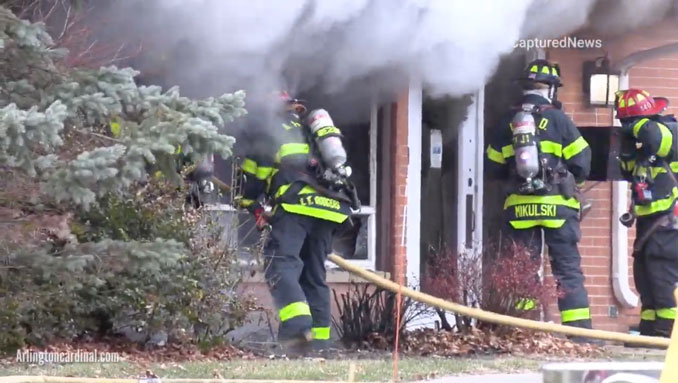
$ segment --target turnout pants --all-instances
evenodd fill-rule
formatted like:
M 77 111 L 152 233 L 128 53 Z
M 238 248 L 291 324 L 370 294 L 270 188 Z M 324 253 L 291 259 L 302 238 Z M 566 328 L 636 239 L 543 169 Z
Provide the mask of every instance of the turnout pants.
M 271 221 L 272 230 L 264 252 L 266 269 L 265 274 L 266 280 L 280 318 L 278 337 L 279 341 L 286 341 L 312 337 L 314 344 L 321 347 L 326 345 L 330 338 L 331 315 L 330 310 L 330 292 L 326 282 L 325 262 L 331 250 L 333 232 L 338 224 L 332 222 L 316 218 L 289 213 L 279 209 Z
M 678 230 L 665 227 L 658 227 L 654 232 L 650 233 L 642 247 L 635 246 L 633 268 L 634 279 L 636 288 L 640 296 L 641 304 L 641 312 L 640 331 L 642 335 L 670 337 L 674 321 L 676 317 L 676 303 L 673 295 L 675 287 L 678 282 Z M 636 244 L 648 231 L 657 217 L 653 218 L 639 218 L 637 222 Z
M 536 227 L 517 230 L 508 225 L 506 230 L 509 238 L 528 247 L 536 262 L 540 261 L 542 242 L 541 230 L 543 230 L 545 239 L 549 252 L 552 271 L 558 285 L 559 291 L 558 305 L 561 315 L 561 324 L 592 329 L 592 325 L 587 292 L 584 286 L 584 278 L 581 268 L 581 259 L 577 245 L 581 237 L 579 223 L 576 217 L 566 219 L 563 226 L 559 228 L 548 228 Z

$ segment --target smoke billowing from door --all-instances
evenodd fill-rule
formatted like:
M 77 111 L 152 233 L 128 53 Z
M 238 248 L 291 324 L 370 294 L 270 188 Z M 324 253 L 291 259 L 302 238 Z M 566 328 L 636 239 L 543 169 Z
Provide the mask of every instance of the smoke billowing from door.
M 165 75 L 191 95 L 213 95 L 240 88 L 265 91 L 284 88 L 296 93 L 312 90 L 328 95 L 351 94 L 354 101 L 362 104 L 375 95 L 386 94 L 403 86 L 408 77 L 421 79 L 433 95 L 460 95 L 479 89 L 493 73 L 502 55 L 510 53 L 519 38 L 558 37 L 585 27 L 618 33 L 624 26 L 637 27 L 665 17 L 675 0 L 645 0 L 641 2 L 628 0 L 254 0 L 120 0 L 110 2 L 103 13 L 110 22 L 101 32 L 142 39 L 149 49 L 140 67 L 164 65 Z

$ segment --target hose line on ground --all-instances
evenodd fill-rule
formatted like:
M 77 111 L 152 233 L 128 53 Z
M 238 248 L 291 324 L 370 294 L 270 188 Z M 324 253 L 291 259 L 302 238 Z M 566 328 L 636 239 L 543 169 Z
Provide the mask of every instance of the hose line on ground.
M 396 293 L 401 289 L 402 295 L 437 308 L 453 312 L 487 322 L 534 330 L 567 335 L 585 337 L 640 345 L 665 347 L 669 347 L 669 339 L 665 338 L 635 335 L 609 331 L 587 329 L 542 322 L 508 316 L 477 309 L 448 301 L 417 291 L 402 286 L 367 270 L 352 264 L 335 254 L 330 254 L 329 260 L 344 269 L 380 287 Z

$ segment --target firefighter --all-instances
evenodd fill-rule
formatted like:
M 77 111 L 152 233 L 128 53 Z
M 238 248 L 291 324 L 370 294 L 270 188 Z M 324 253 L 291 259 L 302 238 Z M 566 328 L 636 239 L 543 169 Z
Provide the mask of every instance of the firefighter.
M 621 217 L 621 222 L 630 228 L 636 220 L 636 236 L 633 252 L 634 281 L 641 300 L 641 318 L 639 328 L 641 335 L 670 337 L 673 323 L 676 317 L 676 304 L 673 294 L 678 277 L 678 225 L 676 200 L 678 190 L 675 173 L 678 169 L 676 142 L 676 120 L 673 115 L 660 115 L 669 104 L 666 98 L 652 97 L 645 90 L 629 89 L 617 93 L 615 109 L 617 118 L 621 121 L 621 141 L 620 164 L 623 176 L 631 183 L 632 199 L 630 211 Z
M 312 112 L 314 116 L 309 116 L 305 103 L 283 92 L 280 111 L 273 120 L 256 129 L 255 143 L 242 162 L 242 170 L 245 178 L 240 206 L 248 209 L 254 215 L 258 229 L 270 227 L 270 237 L 264 251 L 265 263 L 265 276 L 280 319 L 278 341 L 293 352 L 326 349 L 330 339 L 330 293 L 326 281 L 325 261 L 332 248 L 333 233 L 352 213 L 351 208 L 359 209 L 355 190 L 347 179 L 350 175 L 350 168 L 345 165 L 345 153 L 342 161 L 326 166 L 319 149 L 327 149 L 327 144 L 338 146 L 328 148 L 342 153 L 340 130 L 335 126 L 327 114 Z M 319 180 L 318 173 L 325 175 L 340 173 L 344 177 L 336 176 L 333 184 Z M 272 214 L 265 214 L 264 204 L 272 206 Z M 311 131 L 309 117 L 312 121 L 315 131 Z M 342 182 L 343 188 L 335 188 L 336 184 Z
M 504 180 L 506 185 L 504 207 L 505 224 L 502 232 L 516 243 L 521 243 L 529 250 L 536 261 L 540 262 L 543 233 L 549 252 L 552 269 L 560 290 L 558 302 L 562 324 L 584 328 L 592 328 L 588 297 L 580 264 L 581 260 L 577 245 L 580 239 L 580 189 L 590 172 L 591 149 L 574 124 L 560 108 L 560 103 L 556 100 L 557 88 L 562 86 L 559 66 L 540 59 L 529 63 L 519 79 L 523 92 L 522 100 L 502 121 L 487 149 L 489 175 Z M 535 301 L 525 299 L 518 309 L 529 310 L 535 307 Z

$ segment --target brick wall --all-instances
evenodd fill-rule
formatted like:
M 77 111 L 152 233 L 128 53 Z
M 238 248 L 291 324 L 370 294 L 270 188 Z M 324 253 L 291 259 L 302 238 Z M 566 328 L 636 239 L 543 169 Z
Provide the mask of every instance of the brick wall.
M 400 95 L 392 106 L 392 117 L 391 156 L 393 173 L 391 177 L 391 190 L 393 194 L 391 201 L 391 242 L 390 247 L 392 252 L 390 270 L 395 281 L 404 284 L 406 271 L 406 254 L 405 219 L 407 200 L 407 170 L 409 162 L 408 133 L 408 95 L 406 90 Z M 417 221 L 409 224 L 419 224 Z
M 611 208 L 612 188 L 610 183 L 601 183 L 587 193 L 594 203 L 593 210 L 582 223 L 582 239 L 579 246 L 582 257 L 582 263 L 589 295 L 595 328 L 620 331 L 628 331 L 628 326 L 636 323 L 639 309 L 621 309 L 615 299 L 612 291 L 611 270 L 611 222 L 619 217 L 613 217 Z M 547 58 L 560 64 L 565 86 L 558 92 L 565 111 L 579 126 L 612 126 L 613 118 L 611 109 L 587 107 L 582 90 L 582 63 L 600 56 L 602 52 L 595 50 L 552 49 L 547 52 Z M 655 96 L 669 97 L 672 105 L 668 112 L 678 114 L 678 55 L 667 57 L 639 64 L 630 71 L 630 86 L 645 89 Z M 609 53 L 612 63 L 633 52 L 673 42 L 678 42 L 678 27 L 664 22 L 653 27 L 621 36 L 614 39 L 603 39 L 603 47 Z M 554 303 L 547 311 L 554 321 L 558 321 L 558 311 Z M 619 309 L 619 317 L 613 319 L 608 312 L 611 306 Z M 634 287 L 632 275 L 632 261 L 629 257 L 629 272 L 632 289 Z M 633 230 L 629 234 L 629 246 L 633 239 Z

